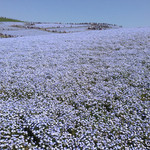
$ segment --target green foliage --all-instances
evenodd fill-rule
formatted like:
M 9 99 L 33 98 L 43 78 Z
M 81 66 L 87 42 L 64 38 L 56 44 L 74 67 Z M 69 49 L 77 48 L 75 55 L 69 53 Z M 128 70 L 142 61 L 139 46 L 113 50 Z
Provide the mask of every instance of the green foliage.
M 19 20 L 8 18 L 4 17 L 0 17 L 0 22 L 24 22 Z

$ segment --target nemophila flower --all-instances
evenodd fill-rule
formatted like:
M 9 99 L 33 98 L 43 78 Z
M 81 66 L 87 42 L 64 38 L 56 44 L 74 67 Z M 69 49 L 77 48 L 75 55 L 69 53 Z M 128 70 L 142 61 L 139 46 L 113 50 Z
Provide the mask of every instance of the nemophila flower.
M 0 145 L 3 149 L 9 144 L 11 148 L 22 149 L 20 148 L 37 149 L 97 149 L 119 149 L 127 147 L 131 149 L 143 148 L 144 149 L 148 148 L 149 122 L 149 98 L 148 73 L 149 69 L 148 65 L 149 59 L 149 40 L 150 28 L 139 28 L 137 29 L 121 29 L 101 31 L 90 31 L 78 33 L 39 36 L 16 38 L 10 40 L 6 39 L 0 39 L 0 51 L 3 55 L 3 59 L 0 55 L 0 65 L 3 65 L 0 70 L 1 74 L 0 79 Z

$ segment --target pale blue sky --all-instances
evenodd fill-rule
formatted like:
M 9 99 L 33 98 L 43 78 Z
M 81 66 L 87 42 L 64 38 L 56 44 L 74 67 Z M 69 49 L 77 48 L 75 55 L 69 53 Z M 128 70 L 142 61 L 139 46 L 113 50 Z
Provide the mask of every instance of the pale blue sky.
M 26 21 L 31 21 L 54 22 L 88 22 L 102 22 L 115 24 L 122 25 L 125 27 L 133 27 L 150 26 L 150 0 L 0 0 L 0 16 L 1 16 L 18 19 Z

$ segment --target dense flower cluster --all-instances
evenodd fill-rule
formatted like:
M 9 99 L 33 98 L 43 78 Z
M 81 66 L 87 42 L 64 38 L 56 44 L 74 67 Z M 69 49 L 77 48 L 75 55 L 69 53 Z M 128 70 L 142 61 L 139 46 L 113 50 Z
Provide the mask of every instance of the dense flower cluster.
M 137 28 L 135 29 L 121 29 L 101 31 L 89 31 L 77 33 L 36 36 L 21 37 L 8 39 L 0 39 L 0 148 L 5 149 L 83 149 L 98 149 L 102 150 L 113 149 L 137 149 L 145 150 L 150 148 L 149 137 L 149 129 L 150 113 L 149 108 L 150 92 L 150 78 L 149 74 L 150 70 L 150 28 Z

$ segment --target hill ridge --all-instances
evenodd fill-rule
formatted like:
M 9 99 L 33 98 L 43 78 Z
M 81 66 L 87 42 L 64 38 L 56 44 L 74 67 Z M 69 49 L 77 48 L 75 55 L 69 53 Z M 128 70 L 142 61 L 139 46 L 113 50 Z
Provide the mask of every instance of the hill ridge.
M 23 21 L 15 19 L 4 17 L 0 17 L 0 22 L 23 22 Z

